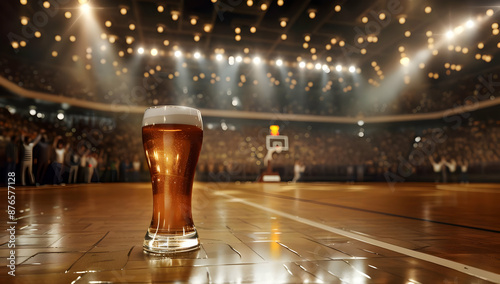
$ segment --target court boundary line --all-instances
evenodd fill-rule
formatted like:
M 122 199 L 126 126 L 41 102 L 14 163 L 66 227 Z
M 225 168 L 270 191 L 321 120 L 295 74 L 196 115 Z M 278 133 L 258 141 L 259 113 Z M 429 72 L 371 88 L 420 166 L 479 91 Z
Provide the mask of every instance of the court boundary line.
M 463 228 L 475 230 L 484 231 L 492 233 L 500 233 L 500 231 L 498 230 L 459 224 L 442 221 L 435 220 L 416 217 L 409 216 L 368 209 L 359 208 L 350 206 L 331 203 L 307 199 L 299 198 L 288 196 L 270 193 L 263 192 L 259 192 L 255 190 L 248 190 L 244 192 L 247 193 L 267 196 L 277 198 L 304 202 L 319 205 L 339 208 L 344 209 L 364 212 L 368 213 L 384 215 L 394 217 L 407 219 L 426 222 Z
M 386 249 L 405 255 L 432 263 L 452 269 L 471 276 L 496 283 L 500 283 L 500 275 L 493 272 L 460 263 L 450 260 L 431 255 L 405 248 L 371 238 L 366 236 L 336 228 L 311 220 L 302 217 L 266 207 L 222 192 L 209 189 L 213 194 L 227 198 L 233 201 L 238 202 L 265 211 L 311 226 L 356 240 L 379 247 Z

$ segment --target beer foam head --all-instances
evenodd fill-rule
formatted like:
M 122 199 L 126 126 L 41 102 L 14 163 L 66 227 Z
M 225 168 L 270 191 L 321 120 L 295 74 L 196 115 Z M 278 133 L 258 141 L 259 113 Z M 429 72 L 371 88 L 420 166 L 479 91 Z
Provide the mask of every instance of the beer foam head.
M 203 124 L 201 114 L 199 110 L 193 108 L 182 106 L 165 105 L 163 106 L 154 106 L 149 108 L 145 111 L 143 119 L 142 126 L 154 125 L 159 124 L 177 124 L 192 125 L 197 127 L 203 130 Z

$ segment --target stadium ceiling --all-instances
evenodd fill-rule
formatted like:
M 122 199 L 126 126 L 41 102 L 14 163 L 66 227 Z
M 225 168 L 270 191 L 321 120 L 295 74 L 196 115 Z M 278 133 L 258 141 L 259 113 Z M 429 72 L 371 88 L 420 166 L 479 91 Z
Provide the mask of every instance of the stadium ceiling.
M 159 63 L 175 67 L 175 56 L 194 60 L 199 58 L 215 62 L 219 60 L 231 63 L 240 62 L 244 64 L 261 63 L 329 72 L 339 71 L 362 74 L 363 80 L 375 87 L 392 73 L 407 72 L 406 80 L 411 80 L 412 74 L 404 68 L 417 70 L 430 81 L 454 79 L 496 68 L 500 41 L 498 20 L 500 13 L 497 1 L 364 0 L 360 1 L 324 0 L 153 0 L 129 0 L 115 1 L 93 0 L 2 1 L 0 5 L 4 15 L 1 20 L 3 32 L 1 53 L 7 58 L 50 66 L 90 69 L 99 64 L 113 64 L 118 74 L 140 55 L 143 63 L 153 66 Z

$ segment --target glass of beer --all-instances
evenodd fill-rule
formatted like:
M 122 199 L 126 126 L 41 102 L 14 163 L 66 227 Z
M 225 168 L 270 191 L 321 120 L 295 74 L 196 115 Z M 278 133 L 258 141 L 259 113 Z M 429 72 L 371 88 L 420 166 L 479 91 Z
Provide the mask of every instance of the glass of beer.
M 143 247 L 145 251 L 162 254 L 166 254 L 196 250 L 199 246 L 198 235 L 192 219 L 191 204 L 192 187 L 195 171 L 203 140 L 203 127 L 201 114 L 199 110 L 192 108 L 180 106 L 155 106 L 147 109 L 144 114 L 142 125 L 142 132 L 143 144 L 151 176 L 153 195 L 153 214 L 151 223 L 144 240 Z

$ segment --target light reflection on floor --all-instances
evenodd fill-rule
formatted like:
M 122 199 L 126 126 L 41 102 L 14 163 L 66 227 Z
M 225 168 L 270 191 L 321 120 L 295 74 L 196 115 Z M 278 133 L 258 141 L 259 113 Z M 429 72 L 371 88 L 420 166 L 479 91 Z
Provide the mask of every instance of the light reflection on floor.
M 106 184 L 74 185 L 65 187 L 19 188 L 16 197 L 19 205 L 17 213 L 16 250 L 17 263 L 15 279 L 7 275 L 6 258 L 9 254 L 5 224 L 1 224 L 0 271 L 0 283 L 70 283 L 151 282 L 232 283 L 473 283 L 488 283 L 478 277 L 328 231 L 293 219 L 297 216 L 331 227 L 478 268 L 491 272 L 489 280 L 500 276 L 500 252 L 496 248 L 500 247 L 500 225 L 497 220 L 500 189 L 497 185 L 444 185 L 426 184 L 398 184 L 394 191 L 382 183 L 349 184 L 335 183 L 282 183 L 272 184 L 240 183 L 211 184 L 195 183 L 193 200 L 193 217 L 199 233 L 202 246 L 198 251 L 167 257 L 145 254 L 142 250 L 142 240 L 151 216 L 151 197 L 148 184 Z M 293 216 L 288 218 L 244 204 L 240 199 Z

